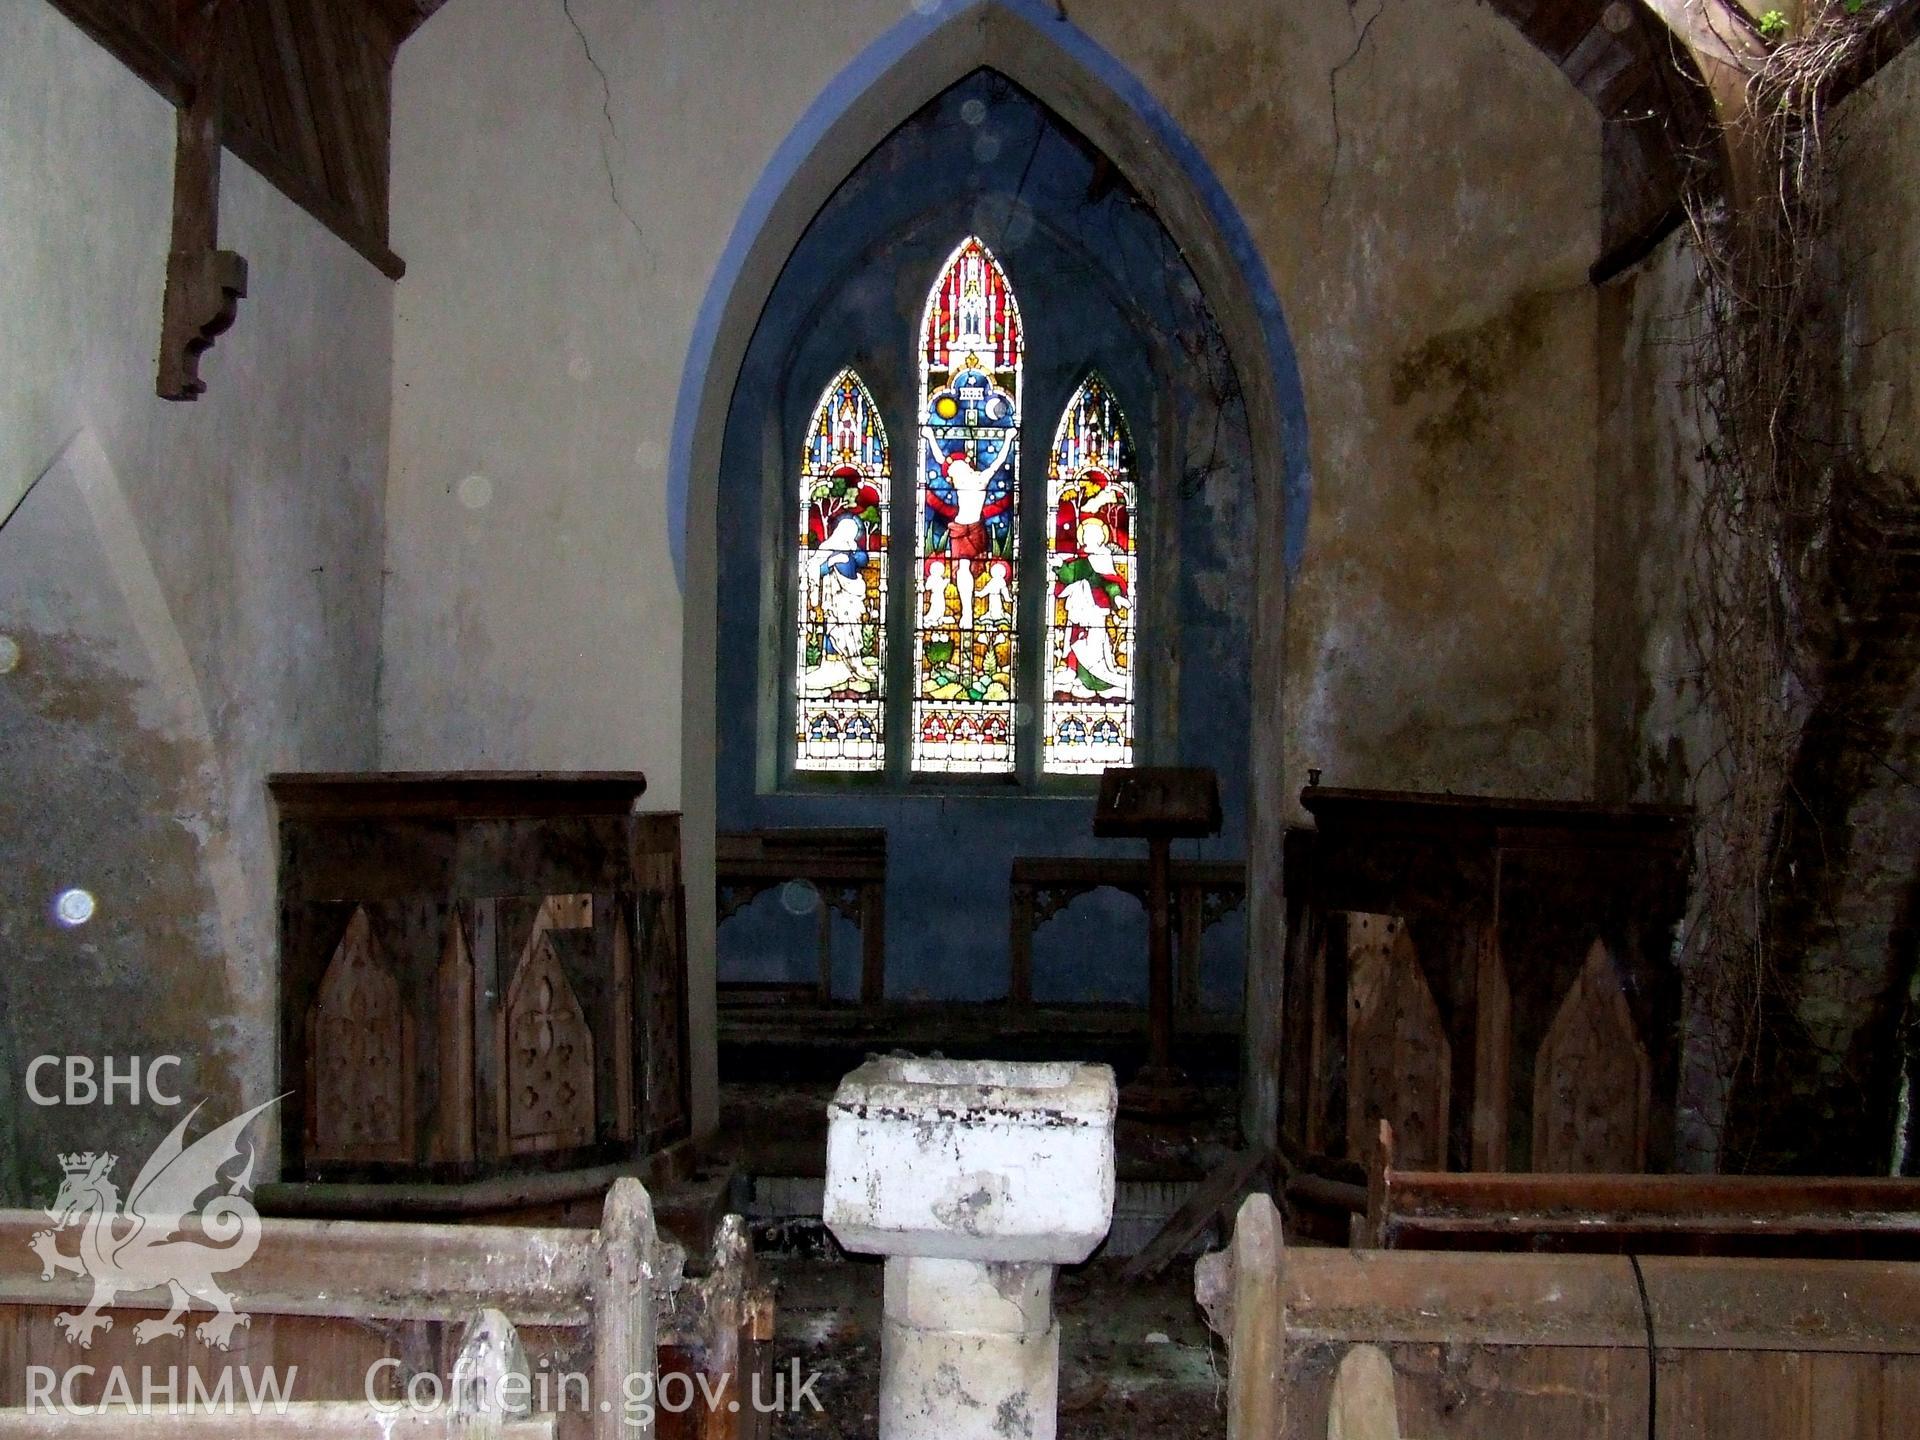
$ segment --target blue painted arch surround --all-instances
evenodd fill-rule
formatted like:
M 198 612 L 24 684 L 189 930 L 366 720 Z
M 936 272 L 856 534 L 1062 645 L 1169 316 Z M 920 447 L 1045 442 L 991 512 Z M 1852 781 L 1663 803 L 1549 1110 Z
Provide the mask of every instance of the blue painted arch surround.
M 1236 311 L 1256 317 L 1259 343 L 1255 356 L 1234 345 L 1258 428 L 1262 418 L 1279 431 L 1279 476 L 1257 462 L 1258 483 L 1267 488 L 1279 479 L 1286 574 L 1296 574 L 1304 549 L 1311 490 L 1305 403 L 1295 354 L 1279 298 L 1244 220 L 1196 146 L 1135 75 L 1051 6 L 1036 0 L 935 0 L 915 6 L 835 77 L 802 116 L 767 164 L 743 208 L 698 310 L 677 397 L 667 473 L 667 522 L 677 581 L 686 588 L 690 499 L 704 431 L 715 461 L 727 403 L 748 337 L 779 268 L 752 284 L 767 259 L 755 254 L 773 240 L 782 257 L 836 185 L 890 129 L 955 80 L 982 64 L 1005 71 L 1037 97 L 1102 142 L 1069 92 L 1091 82 L 1124 107 L 1142 140 L 1163 153 L 1195 204 L 1165 208 L 1169 176 L 1135 175 L 1114 147 L 1106 146 L 1136 188 L 1159 208 L 1183 247 L 1195 238 L 1181 231 L 1179 211 L 1198 209 L 1230 264 L 1236 294 L 1222 294 L 1204 266 L 1195 265 L 1223 322 Z M 915 77 L 875 122 L 872 112 L 888 80 Z M 866 137 L 834 174 L 818 175 L 822 159 L 848 151 L 849 129 Z M 1025 55 L 1024 65 L 997 63 L 1002 55 Z M 774 238 L 784 218 L 793 233 Z M 805 214 L 792 225 L 796 199 Z
M 1245 392 L 1253 458 L 1256 517 L 1265 552 L 1282 560 L 1259 568 L 1254 610 L 1253 701 L 1248 836 L 1250 954 L 1278 954 L 1285 936 L 1278 870 L 1284 830 L 1282 711 L 1286 593 L 1303 557 L 1311 492 L 1306 405 L 1295 353 L 1277 293 L 1247 225 L 1199 150 L 1137 76 L 1044 0 L 912 0 L 911 9 L 829 82 L 777 149 L 753 187 L 715 268 L 694 323 L 678 393 L 666 475 L 669 544 L 683 600 L 681 796 L 696 1069 L 696 1127 L 706 1129 L 718 1118 L 714 1085 L 713 894 L 717 607 L 714 505 L 694 503 L 715 498 L 730 400 L 753 330 L 789 252 L 838 185 L 891 130 L 959 79 L 985 66 L 1006 75 L 1105 152 L 1179 243 L 1220 322 Z M 1248 965 L 1245 1051 L 1258 1057 L 1272 1047 L 1279 1008 L 1277 966 Z M 1250 1135 L 1270 1131 L 1278 1110 L 1277 1077 L 1262 1065 L 1244 1075 L 1241 1121 Z

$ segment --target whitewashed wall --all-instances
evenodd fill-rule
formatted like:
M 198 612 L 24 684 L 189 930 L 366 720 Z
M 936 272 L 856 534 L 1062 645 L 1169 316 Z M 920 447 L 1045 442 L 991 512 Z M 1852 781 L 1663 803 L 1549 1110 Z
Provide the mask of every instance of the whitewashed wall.
M 0 627 L 18 656 L 0 682 L 0 1191 L 44 1205 L 57 1149 L 122 1149 L 133 1166 L 178 1116 L 156 1109 L 43 1110 L 19 1095 L 26 1058 L 47 1049 L 187 1057 L 180 1088 L 218 1113 L 269 1095 L 275 1078 L 273 849 L 262 778 L 270 769 L 366 767 L 374 762 L 382 529 L 391 389 L 391 282 L 236 160 L 226 162 L 221 241 L 250 260 L 252 289 L 233 328 L 202 363 L 210 393 L 192 405 L 158 401 L 153 387 L 170 213 L 174 124 L 172 107 L 40 0 L 6 0 L 0 21 L 0 515 Z M 96 918 L 73 930 L 53 923 L 52 896 L 72 885 L 97 896 Z

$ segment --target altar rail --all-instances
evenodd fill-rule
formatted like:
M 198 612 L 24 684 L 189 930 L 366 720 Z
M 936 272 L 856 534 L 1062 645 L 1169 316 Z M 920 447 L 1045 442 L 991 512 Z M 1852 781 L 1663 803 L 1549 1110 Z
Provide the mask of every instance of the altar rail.
M 1229 1249 L 1200 1262 L 1195 1289 L 1214 1329 L 1229 1340 L 1228 1440 L 1322 1440 L 1336 1405 L 1347 1428 L 1362 1407 L 1372 1413 L 1368 1436 L 1480 1440 L 1910 1440 L 1920 1399 L 1920 1264 L 1856 1261 L 1284 1249 L 1272 1200 L 1256 1194 L 1242 1206 Z M 1378 1346 L 1392 1366 L 1386 1394 L 1336 1394 L 1336 1376 L 1351 1350 Z
M 1146 903 L 1149 877 L 1146 859 L 1107 856 L 1021 857 L 1012 862 L 1011 875 L 1009 1003 L 1018 1006 L 1031 1006 L 1033 974 L 1032 945 L 1034 932 L 1079 897 L 1102 887 L 1118 889 Z M 1172 923 L 1175 936 L 1175 994 L 1178 1011 L 1191 1015 L 1201 1009 L 1201 941 L 1205 930 L 1245 904 L 1246 872 L 1241 862 L 1174 861 L 1170 868 Z M 1138 960 L 1144 975 L 1145 953 Z
M 379 1435 L 367 1401 L 404 1401 L 410 1376 L 434 1375 L 451 1399 L 462 1324 L 482 1312 L 495 1311 L 528 1355 L 534 1416 L 548 1415 L 560 1440 L 592 1440 L 689 1434 L 738 1439 L 764 1434 L 769 1420 L 751 1405 L 751 1376 L 767 1366 L 772 1304 L 755 1283 L 750 1242 L 737 1216 L 723 1222 L 701 1277 L 681 1278 L 679 1248 L 660 1244 L 645 1187 L 629 1177 L 612 1185 L 597 1229 L 265 1219 L 257 1250 L 245 1264 L 217 1278 L 246 1324 L 232 1330 L 229 1350 L 211 1349 L 193 1334 L 210 1313 L 204 1301 L 183 1316 L 183 1334 L 139 1340 L 136 1324 L 170 1308 L 165 1288 L 122 1294 L 103 1312 L 111 1323 L 84 1348 L 66 1338 L 57 1316 L 82 1312 L 94 1291 L 90 1278 L 60 1271 L 48 1280 L 32 1247 L 49 1225 L 44 1211 L 0 1211 L 0 1353 L 14 1358 L 0 1373 L 1 1435 Z M 130 1378 L 134 1400 L 140 1400 L 143 1373 L 169 1377 L 184 1405 L 193 1371 L 202 1394 L 232 1394 L 240 1404 L 274 1366 L 299 1412 L 248 1430 L 222 1430 L 213 1419 L 160 1415 L 90 1417 L 45 1410 L 27 1415 L 29 1364 L 49 1367 L 62 1377 L 79 1365 L 68 1395 L 76 1409 L 115 1399 L 114 1372 Z M 679 1370 L 699 1375 L 719 1398 L 717 1411 L 623 1415 L 626 1380 Z M 437 1433 L 404 1417 L 395 1434 Z M 190 1237 L 177 1243 L 187 1252 L 203 1248 Z
M 817 982 L 809 987 L 722 983 L 722 1000 L 766 999 L 810 988 L 819 1004 L 832 1002 L 832 921 L 836 913 L 857 926 L 861 937 L 860 1002 L 867 1007 L 882 1003 L 885 990 L 885 903 L 887 831 L 877 828 L 796 827 L 720 833 L 716 838 L 717 923 L 723 923 L 770 889 L 798 886 L 817 921 Z

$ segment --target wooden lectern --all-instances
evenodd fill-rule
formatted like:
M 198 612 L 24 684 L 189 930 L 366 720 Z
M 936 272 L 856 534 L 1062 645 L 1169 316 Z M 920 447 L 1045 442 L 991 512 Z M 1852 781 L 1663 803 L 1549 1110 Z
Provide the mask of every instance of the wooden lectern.
M 1172 839 L 1209 837 L 1220 832 L 1222 817 L 1216 773 L 1209 768 L 1109 768 L 1103 775 L 1093 825 L 1095 836 L 1145 838 L 1149 847 L 1149 1056 L 1147 1064 L 1121 1092 L 1122 1111 L 1148 1116 L 1171 1117 L 1190 1113 L 1199 1106 L 1199 1090 L 1175 1067 L 1172 1057 L 1173 989 L 1169 871 Z

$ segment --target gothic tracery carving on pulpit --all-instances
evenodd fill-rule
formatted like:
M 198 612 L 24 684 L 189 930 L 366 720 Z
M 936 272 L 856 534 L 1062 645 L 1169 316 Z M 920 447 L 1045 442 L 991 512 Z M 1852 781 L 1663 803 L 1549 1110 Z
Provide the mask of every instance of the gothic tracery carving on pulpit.
M 356 906 L 325 973 L 308 1016 L 310 1071 L 307 1110 L 308 1152 L 313 1159 L 359 1162 L 407 1162 L 413 1159 L 412 1023 L 402 1002 L 399 984 L 384 963 L 365 906 Z

